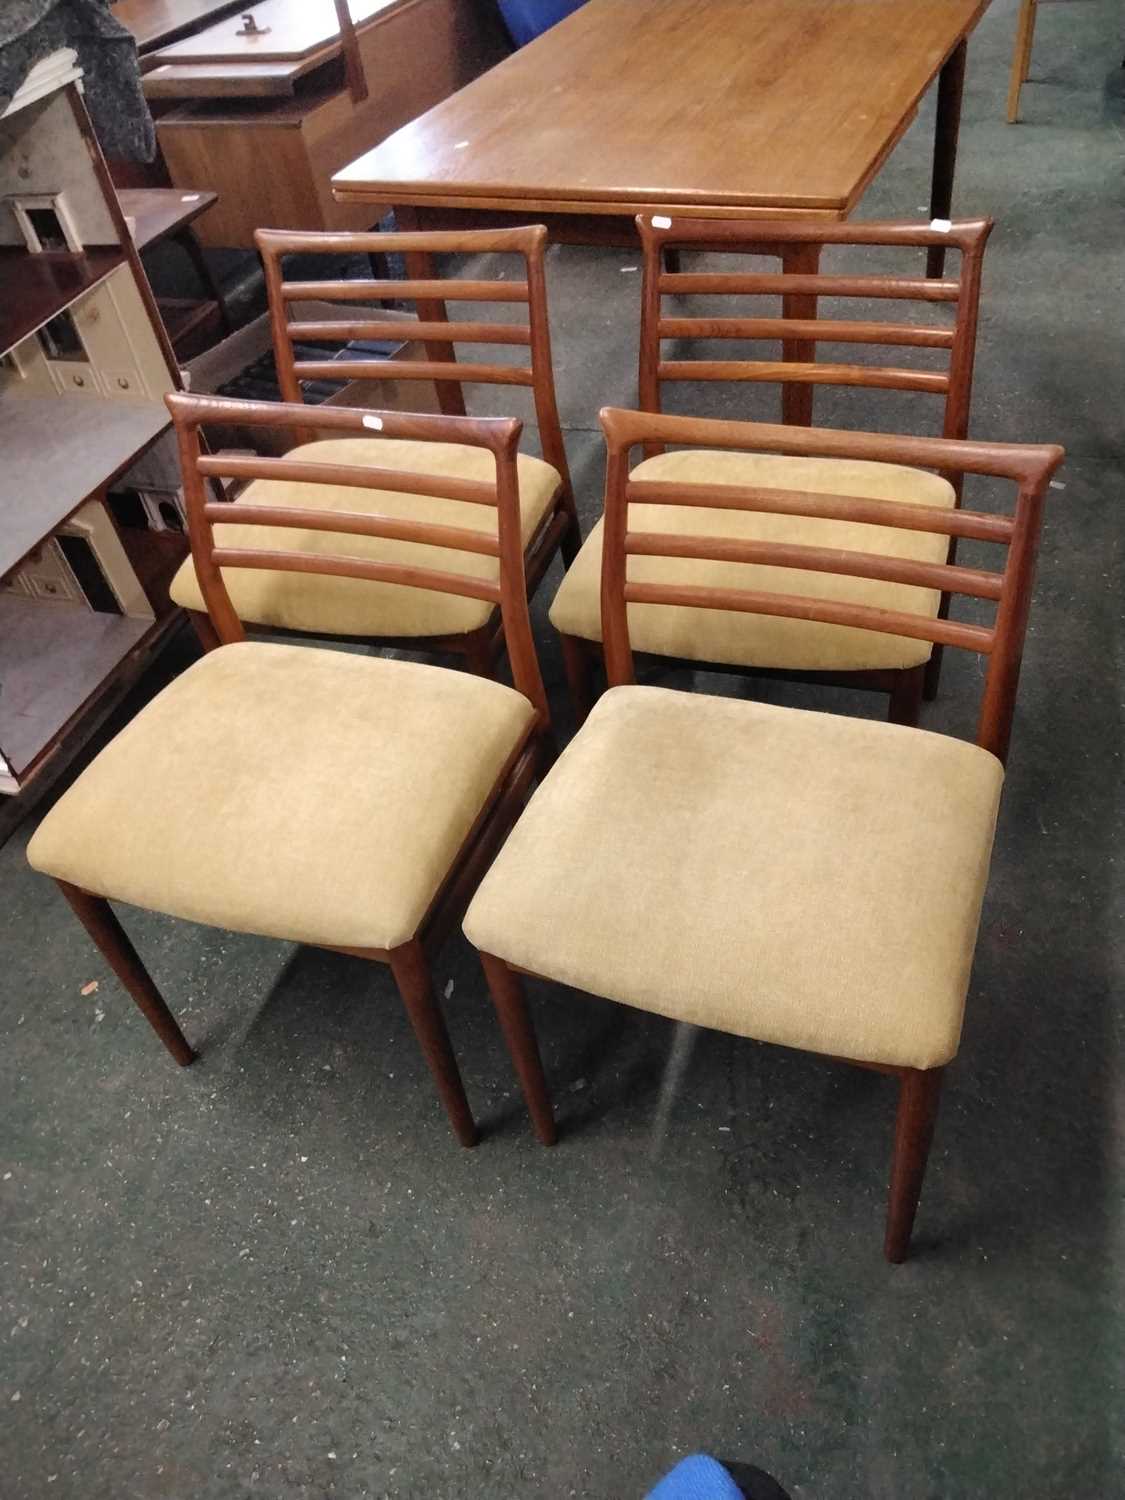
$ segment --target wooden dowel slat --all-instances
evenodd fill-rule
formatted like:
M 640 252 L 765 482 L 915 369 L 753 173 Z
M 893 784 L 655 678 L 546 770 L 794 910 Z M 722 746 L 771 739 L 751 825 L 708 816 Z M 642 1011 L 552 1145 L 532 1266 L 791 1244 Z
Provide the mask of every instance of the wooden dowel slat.
M 326 554 L 309 554 L 252 549 L 214 548 L 211 561 L 219 568 L 244 568 L 260 570 L 321 574 L 387 583 L 474 598 L 498 604 L 500 600 L 500 584 L 486 579 L 415 566 Z
M 430 280 L 361 279 L 330 281 L 288 281 L 281 284 L 283 300 L 339 301 L 424 300 L 526 303 L 530 300 L 527 282 L 451 280 L 438 279 Z
M 732 339 L 765 340 L 798 339 L 811 341 L 853 343 L 935 348 L 951 348 L 954 340 L 954 330 L 905 324 L 818 319 L 750 318 L 662 318 L 657 330 L 661 339 Z
M 255 241 L 261 252 L 275 257 L 289 253 L 335 253 L 339 254 L 405 252 L 478 254 L 493 253 L 532 254 L 545 243 L 546 230 L 532 224 L 490 229 L 434 231 L 404 230 L 336 231 L 259 228 L 255 233 Z
M 645 480 L 629 480 L 626 498 L 632 503 L 735 510 L 814 517 L 930 532 L 1008 545 L 1015 526 L 1011 517 L 970 511 L 851 496 L 730 485 L 678 484 Z
M 432 496 L 494 507 L 498 504 L 495 484 L 452 476 L 423 474 L 382 468 L 279 458 L 206 455 L 198 460 L 198 471 L 205 476 L 331 485 Z
M 364 359 L 351 360 L 294 361 L 293 369 L 299 379 L 356 380 L 371 378 L 419 380 L 439 380 L 507 385 L 532 386 L 533 376 L 530 368 L 462 362 Z
M 827 573 L 918 587 L 997 601 L 1001 594 L 1002 576 L 988 571 L 909 559 L 893 558 L 881 554 L 761 540 L 691 536 L 682 534 L 637 532 L 625 534 L 626 554 L 765 565 Z
M 670 381 L 784 382 L 802 384 L 847 386 L 918 391 L 940 394 L 948 393 L 950 382 L 948 374 L 930 371 L 917 371 L 884 367 L 839 364 L 774 361 L 668 361 L 658 364 L 657 373 L 659 379 Z
M 659 292 L 669 295 L 805 295 L 909 300 L 927 302 L 955 302 L 960 294 L 959 282 L 952 280 L 935 280 L 869 276 L 850 277 L 791 273 L 730 274 L 720 273 L 662 273 L 659 278 Z
M 285 331 L 296 341 L 320 339 L 345 342 L 356 339 L 393 340 L 400 343 L 410 340 L 442 340 L 455 343 L 473 343 L 530 346 L 531 337 L 528 326 L 501 323 L 397 321 L 334 321 L 287 322 Z
M 928 619 L 912 614 L 845 602 L 755 591 L 722 589 L 685 585 L 667 585 L 627 582 L 624 591 L 626 603 L 717 609 L 801 619 L 870 630 L 951 645 L 986 654 L 992 650 L 994 633 L 992 629 L 937 618 Z
M 214 524 L 251 525 L 301 529 L 370 537 L 429 545 L 493 556 L 500 555 L 497 536 L 476 530 L 372 513 L 353 513 L 282 506 L 271 506 L 239 501 L 237 505 L 209 503 L 204 508 L 204 517 Z

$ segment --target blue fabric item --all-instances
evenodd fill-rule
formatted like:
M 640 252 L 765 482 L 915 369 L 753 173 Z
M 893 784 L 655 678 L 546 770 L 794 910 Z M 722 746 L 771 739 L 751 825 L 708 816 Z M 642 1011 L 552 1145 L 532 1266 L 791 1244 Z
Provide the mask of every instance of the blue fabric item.
M 651 1490 L 645 1500 L 744 1500 L 743 1493 L 724 1467 L 715 1460 L 705 1455 L 693 1455 L 683 1460 Z
M 499 7 L 510 35 L 517 46 L 522 46 L 533 40 L 579 7 L 586 0 L 499 0 Z

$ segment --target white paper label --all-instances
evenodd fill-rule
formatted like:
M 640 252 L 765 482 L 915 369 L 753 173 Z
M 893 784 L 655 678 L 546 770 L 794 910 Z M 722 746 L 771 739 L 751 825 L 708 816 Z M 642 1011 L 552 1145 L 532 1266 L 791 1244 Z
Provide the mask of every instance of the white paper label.
M 381 417 L 373 415 L 365 415 L 362 420 L 364 426 L 377 431 L 383 429 L 384 423 Z
M 952 221 L 944 219 L 932 219 L 930 226 L 933 231 L 944 233 L 950 233 L 952 226 Z
M 651 222 L 653 227 L 661 229 L 668 229 L 672 227 L 672 221 L 670 217 L 664 216 L 653 216 Z

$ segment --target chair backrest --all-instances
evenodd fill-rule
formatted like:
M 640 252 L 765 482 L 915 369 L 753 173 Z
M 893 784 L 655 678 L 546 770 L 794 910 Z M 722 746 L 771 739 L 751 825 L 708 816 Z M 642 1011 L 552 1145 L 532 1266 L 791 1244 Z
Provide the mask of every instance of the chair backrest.
M 254 237 L 263 261 L 279 385 L 284 401 L 301 402 L 301 381 L 385 378 L 524 386 L 531 388 L 543 455 L 569 486 L 569 476 L 557 405 L 552 364 L 545 275 L 546 228 L 537 225 L 492 231 L 363 233 L 257 230 Z M 378 280 L 285 281 L 281 258 L 288 253 L 380 256 L 394 252 L 405 255 L 408 272 L 437 254 L 513 254 L 524 262 L 524 279 L 469 280 L 454 277 Z M 410 336 L 426 343 L 427 361 L 390 360 L 372 357 L 325 360 L 296 360 L 293 342 L 348 343 L 354 340 L 402 340 Z M 391 320 L 365 307 L 359 317 L 324 320 L 296 320 L 294 302 L 368 303 L 382 298 L 414 302 L 419 321 Z M 500 303 L 526 307 L 526 318 L 519 321 L 471 321 L 448 317 L 446 301 L 472 303 Z M 525 365 L 457 361 L 454 344 L 527 347 L 530 361 Z
M 380 582 L 484 600 L 499 606 L 515 687 L 537 707 L 543 729 L 549 724 L 547 702 L 533 641 L 527 599 L 516 459 L 522 423 L 515 418 L 477 418 L 367 411 L 331 406 L 318 413 L 318 426 L 331 431 L 435 443 L 457 443 L 490 451 L 496 464 L 493 482 L 404 470 L 261 456 L 213 455 L 202 452 L 199 429 L 210 422 L 269 428 L 295 428 L 307 420 L 307 408 L 298 404 L 248 401 L 173 393 L 166 397 L 178 437 L 192 556 L 206 608 L 221 643 L 245 640 L 245 632 L 223 581 L 222 568 L 249 568 L 323 574 Z M 374 513 L 262 504 L 240 500 L 235 518 L 230 503 L 210 498 L 207 480 L 224 479 L 267 479 L 435 496 L 496 508 L 496 533 Z M 498 558 L 500 575 L 496 580 L 402 562 L 353 556 L 226 546 L 215 542 L 214 526 L 234 520 L 241 526 L 286 527 L 410 542 Z
M 953 222 L 947 230 L 911 223 L 878 222 L 830 224 L 767 220 L 753 224 L 683 218 L 655 219 L 643 215 L 636 218 L 644 253 L 638 403 L 643 410 L 660 411 L 663 382 L 723 381 L 842 386 L 924 392 L 944 397 L 943 436 L 963 439 L 968 430 L 983 254 L 993 223 L 989 219 Z M 821 274 L 820 253 L 827 246 L 950 248 L 961 252 L 957 279 L 881 274 Z M 946 304 L 952 311 L 952 323 L 923 325 L 904 321 L 848 321 L 817 317 L 818 297 L 892 301 L 897 315 L 903 304 Z M 667 272 L 663 254 L 671 247 L 774 256 L 804 268 L 777 273 Z M 818 343 L 930 349 L 947 354 L 933 369 L 904 369 L 892 365 L 817 362 Z M 783 317 L 685 316 L 682 306 L 666 317 L 662 298 L 666 296 L 783 297 Z M 782 360 L 736 359 L 663 358 L 662 343 L 674 339 L 686 343 L 703 340 L 783 341 Z
M 810 620 L 920 639 L 984 654 L 987 660 L 976 741 L 1005 761 L 1009 742 L 1046 488 L 1065 453 L 1057 446 L 988 443 L 665 416 L 605 408 L 600 416 L 608 447 L 601 592 L 602 626 L 608 677 L 612 686 L 634 681 L 627 604 L 643 604 L 718 609 Z M 973 473 L 1005 478 L 1018 487 L 1013 511 L 997 514 L 837 495 L 721 484 L 664 483 L 629 477 L 632 448 L 649 443 L 907 465 L 960 475 Z M 825 518 L 996 543 L 1006 549 L 998 571 L 908 560 L 875 553 L 769 541 L 630 531 L 627 511 L 631 502 Z M 997 606 L 989 626 L 836 600 L 745 589 L 628 580 L 626 559 L 633 555 L 738 562 L 875 579 L 989 601 Z

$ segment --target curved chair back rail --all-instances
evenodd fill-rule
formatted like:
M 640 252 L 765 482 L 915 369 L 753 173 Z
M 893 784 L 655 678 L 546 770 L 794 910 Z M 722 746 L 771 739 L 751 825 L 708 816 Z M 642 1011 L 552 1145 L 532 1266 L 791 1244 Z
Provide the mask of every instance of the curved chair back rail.
M 178 437 L 193 561 L 210 618 L 221 643 L 245 640 L 245 632 L 223 580 L 222 568 L 249 568 L 335 575 L 476 598 L 498 604 L 516 688 L 535 705 L 543 728 L 548 724 L 547 702 L 530 629 L 516 462 L 522 422 L 513 418 L 472 418 L 327 407 L 318 416 L 318 427 L 336 432 L 427 442 L 460 444 L 490 451 L 496 463 L 493 483 L 450 476 L 282 458 L 203 454 L 199 429 L 210 422 L 283 429 L 299 428 L 308 418 L 303 404 L 258 402 L 174 393 L 166 397 Z M 436 496 L 497 508 L 497 534 L 380 514 L 238 502 L 236 519 L 240 526 L 284 527 L 395 540 L 496 557 L 500 560 L 499 578 L 491 579 L 401 562 L 266 548 L 226 547 L 216 542 L 214 527 L 232 521 L 232 506 L 208 497 L 207 479 L 277 480 Z
M 915 223 L 883 222 L 828 224 L 765 220 L 749 229 L 743 224 L 677 217 L 664 224 L 642 215 L 636 219 L 644 253 L 638 401 L 643 410 L 660 411 L 663 382 L 708 381 L 847 386 L 931 393 L 944 397 L 943 436 L 967 436 L 983 256 L 992 227 L 991 219 L 953 222 L 947 231 Z M 830 275 L 819 272 L 820 253 L 826 246 L 863 246 L 887 248 L 956 249 L 960 254 L 959 277 L 931 279 L 883 274 Z M 818 318 L 819 297 L 889 300 L 902 303 L 944 304 L 952 308 L 952 324 Z M 786 268 L 781 274 L 682 273 L 665 270 L 668 251 L 686 249 L 780 256 Z M 815 357 L 818 343 L 927 349 L 948 352 L 939 369 L 908 369 L 889 364 L 818 362 Z M 782 296 L 783 317 L 665 315 L 663 299 L 667 296 Z M 663 356 L 662 345 L 672 339 L 684 342 L 704 340 L 782 341 L 782 359 L 721 360 Z
M 851 626 L 955 646 L 987 656 L 976 742 L 1003 761 L 1007 755 L 1046 489 L 1064 454 L 1058 446 L 986 443 L 942 438 L 926 439 L 667 416 L 605 408 L 600 417 L 608 448 L 601 592 L 602 623 L 608 679 L 612 686 L 634 682 L 627 604 L 678 605 L 780 616 Z M 960 477 L 972 473 L 1008 479 L 1017 489 L 1015 506 L 1009 515 L 914 506 L 900 502 L 722 485 L 658 484 L 629 478 L 631 449 L 649 443 L 890 463 L 933 469 Z M 633 502 L 841 519 L 994 542 L 1007 549 L 997 571 L 789 543 L 629 531 L 628 507 Z M 630 555 L 715 559 L 878 579 L 991 601 L 996 605 L 994 621 L 988 626 L 802 595 L 628 580 L 627 561 Z
M 302 402 L 302 379 L 390 379 L 436 381 L 440 392 L 467 383 L 518 385 L 532 391 L 544 459 L 558 471 L 568 492 L 570 483 L 553 378 L 545 276 L 546 228 L 537 225 L 492 231 L 342 233 L 261 229 L 254 234 L 264 267 L 280 390 L 286 402 Z M 408 279 L 285 281 L 281 261 L 289 253 L 381 256 L 401 252 L 406 258 Z M 426 343 L 426 361 L 369 358 L 340 360 L 297 360 L 293 342 L 401 339 L 408 335 Z M 440 254 L 511 254 L 524 261 L 522 280 L 437 278 L 429 274 L 432 256 Z M 301 321 L 294 316 L 293 303 L 304 300 L 345 303 L 383 299 L 414 301 L 418 316 L 416 324 L 369 315 Z M 505 322 L 450 319 L 445 305 L 448 301 L 526 305 L 526 322 Z M 530 359 L 527 365 L 461 362 L 454 358 L 455 344 L 527 347 Z M 307 441 L 312 435 L 306 428 L 297 441 Z

